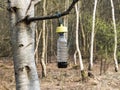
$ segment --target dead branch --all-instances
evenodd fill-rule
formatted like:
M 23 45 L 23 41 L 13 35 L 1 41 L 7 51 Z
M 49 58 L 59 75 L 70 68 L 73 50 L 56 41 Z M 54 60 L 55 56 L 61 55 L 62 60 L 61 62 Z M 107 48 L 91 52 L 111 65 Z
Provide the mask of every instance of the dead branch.
M 66 11 L 63 12 L 58 14 L 52 15 L 48 16 L 50 15 L 46 16 L 35 17 L 31 17 L 27 16 L 28 17 L 24 18 L 24 20 L 19 20 L 22 21 L 27 21 L 25 22 L 29 23 L 33 21 L 44 20 L 50 19 L 54 19 L 62 17 L 69 14 L 69 13 L 72 9 L 74 6 L 79 0 L 73 0 L 73 1 Z

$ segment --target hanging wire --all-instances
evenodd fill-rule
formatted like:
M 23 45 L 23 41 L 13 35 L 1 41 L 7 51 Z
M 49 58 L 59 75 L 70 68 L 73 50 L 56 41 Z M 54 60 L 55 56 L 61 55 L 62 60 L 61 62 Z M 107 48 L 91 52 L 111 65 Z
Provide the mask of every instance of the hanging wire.
M 63 19 L 62 18 L 58 18 L 58 25 L 61 26 L 59 25 L 63 24 Z M 58 17 L 62 14 L 59 12 L 56 13 Z

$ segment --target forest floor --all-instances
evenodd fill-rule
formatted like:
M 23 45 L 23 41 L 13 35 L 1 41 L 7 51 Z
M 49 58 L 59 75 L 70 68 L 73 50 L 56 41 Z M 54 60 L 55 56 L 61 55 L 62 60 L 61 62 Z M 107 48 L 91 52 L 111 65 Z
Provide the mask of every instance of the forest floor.
M 57 66 L 55 62 L 54 62 L 47 64 L 47 76 L 46 78 L 42 78 L 41 73 L 41 67 L 39 63 L 37 67 L 38 71 L 39 77 L 40 78 L 41 90 L 120 90 L 120 70 L 119 72 L 115 72 L 114 69 L 114 65 L 112 63 L 106 64 L 107 66 L 105 72 L 100 75 L 100 62 L 96 62 L 94 65 L 94 69 L 93 72 L 95 76 L 94 78 L 88 78 L 88 81 L 86 82 L 82 82 L 81 79 L 80 70 L 79 65 L 74 65 L 73 62 L 70 62 L 68 68 L 62 69 L 57 68 Z M 0 61 L 0 90 L 15 90 L 15 82 L 13 66 L 13 62 L 7 58 L 1 58 Z M 85 65 L 86 71 L 87 69 L 87 65 Z

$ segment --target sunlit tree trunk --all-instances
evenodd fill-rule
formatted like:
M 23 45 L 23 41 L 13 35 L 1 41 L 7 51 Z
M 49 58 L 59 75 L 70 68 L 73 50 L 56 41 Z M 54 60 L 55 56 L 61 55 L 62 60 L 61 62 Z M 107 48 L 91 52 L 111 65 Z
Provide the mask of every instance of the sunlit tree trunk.
M 94 4 L 93 17 L 92 25 L 91 38 L 91 42 L 90 51 L 90 55 L 89 68 L 87 69 L 92 70 L 93 66 L 93 55 L 94 51 L 93 53 L 94 42 L 94 38 L 95 26 L 95 17 L 96 13 L 97 1 L 99 0 L 95 0 Z
M 81 52 L 79 46 L 78 34 L 79 26 L 79 3 L 75 5 L 76 17 L 76 49 L 78 54 L 80 65 L 80 69 L 83 82 L 84 81 L 86 77 L 86 75 L 84 69 L 82 58 Z M 75 53 L 76 53 L 76 52 L 75 51 Z
M 37 59 L 39 54 L 38 53 L 38 48 L 41 35 L 42 31 L 41 29 L 40 33 L 38 33 L 37 29 L 36 32 L 36 45 L 34 53 L 34 55 L 37 56 L 36 60 L 37 58 L 36 62 L 37 64 L 38 60 L 39 59 Z M 36 54 L 37 54 L 38 55 L 36 55 Z
M 43 42 L 42 40 L 43 44 L 42 51 L 41 61 L 42 69 L 42 76 L 45 77 L 46 77 L 46 73 L 47 75 L 46 70 L 45 57 L 46 49 L 45 44 L 46 46 L 45 38 L 45 34 L 46 36 L 45 31 L 46 31 L 45 28 L 46 23 L 44 19 L 43 21 L 43 25 L 42 38 Z M 46 8 L 45 10 L 46 4 L 46 0 L 44 0 L 43 5 L 43 15 L 45 15 L 45 12 Z
M 38 40 L 38 31 L 36 27 L 35 34 L 35 53 L 34 51 L 36 65 L 38 64 L 38 50 L 37 46 Z M 37 49 L 36 50 L 36 48 L 37 48 Z
M 19 22 L 20 20 L 24 18 L 28 15 L 31 17 L 34 17 L 34 5 L 38 3 L 40 1 L 38 0 L 33 0 L 35 1 L 27 0 L 8 0 L 8 2 L 9 8 L 8 8 L 10 15 L 11 33 L 12 48 L 13 52 L 14 67 L 16 83 L 16 90 L 40 90 L 40 88 L 38 76 L 36 67 L 35 62 L 34 54 L 35 32 L 35 24 L 34 22 L 28 23 L 23 20 L 24 21 Z
M 111 4 L 112 12 L 112 16 L 114 29 L 114 56 L 115 68 L 116 73 L 118 70 L 118 63 L 116 54 L 117 50 L 117 34 L 116 25 L 115 16 L 114 12 L 115 14 L 114 7 L 113 0 L 110 0 Z

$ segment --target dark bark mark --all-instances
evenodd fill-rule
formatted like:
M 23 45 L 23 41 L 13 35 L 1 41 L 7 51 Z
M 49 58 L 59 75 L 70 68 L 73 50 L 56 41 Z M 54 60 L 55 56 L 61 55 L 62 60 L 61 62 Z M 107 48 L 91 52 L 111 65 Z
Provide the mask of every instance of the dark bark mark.
M 31 70 L 29 66 L 25 66 L 25 70 L 26 70 L 28 74 Z
M 18 44 L 20 45 L 17 47 L 21 48 L 25 46 L 23 44 Z M 27 45 L 24 47 L 26 48 L 31 45 L 32 45 L 32 42 Z
M 12 7 L 15 13 L 16 13 L 18 8 L 16 7 Z
M 31 70 L 29 66 L 27 64 L 26 66 L 19 68 L 18 67 L 18 71 L 17 69 L 18 73 L 26 71 L 27 73 L 28 74 Z M 17 72 L 14 73 L 17 74 Z
M 29 66 L 25 66 L 24 69 L 25 67 L 25 71 L 28 77 L 29 79 L 30 77 L 30 72 L 31 70 Z
M 7 7 L 7 10 L 11 12 L 17 12 L 17 9 L 19 8 L 15 7 Z
M 118 72 L 118 68 L 116 66 L 115 68 L 115 72 Z
M 19 44 L 19 46 L 20 48 L 24 46 L 23 44 Z
M 88 75 L 90 78 L 95 78 L 94 74 L 93 74 L 91 70 L 90 72 L 89 70 Z
M 25 67 L 20 67 L 22 68 L 18 68 L 18 72 L 23 72 L 24 68 Z

